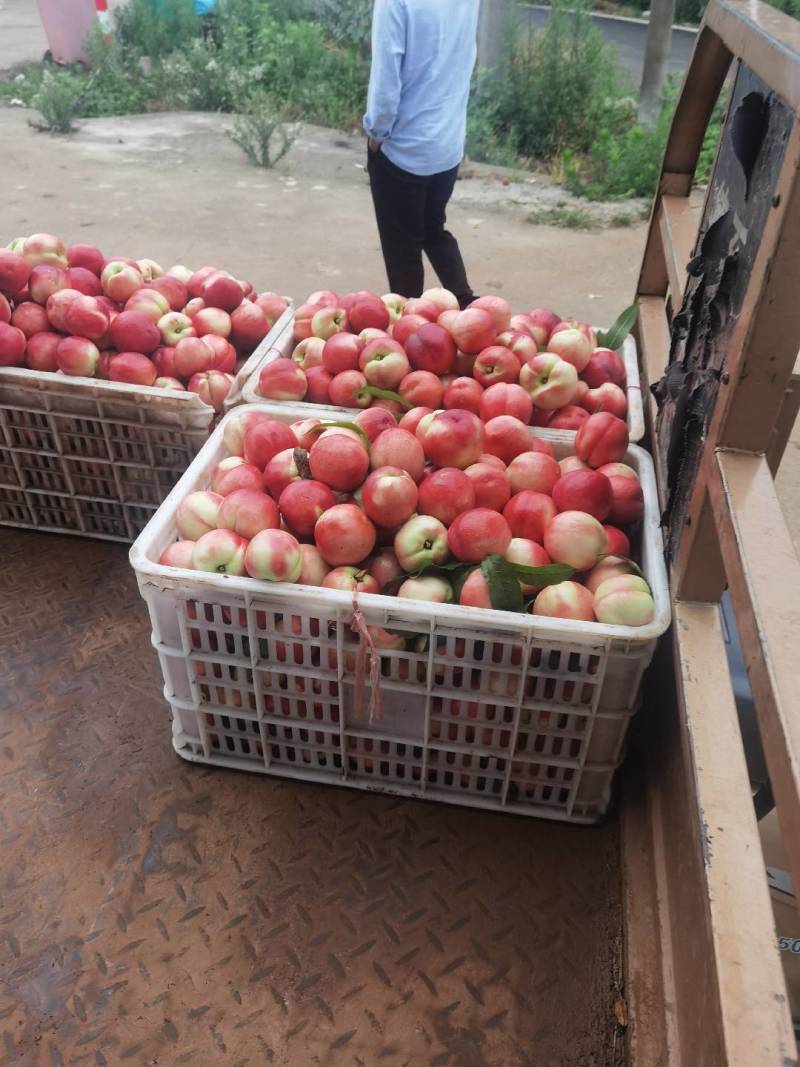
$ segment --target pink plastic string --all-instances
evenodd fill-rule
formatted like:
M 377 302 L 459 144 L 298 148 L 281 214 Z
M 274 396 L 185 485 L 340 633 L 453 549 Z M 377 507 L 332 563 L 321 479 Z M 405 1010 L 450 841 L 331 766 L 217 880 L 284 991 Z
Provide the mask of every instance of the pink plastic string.
M 355 671 L 355 717 L 361 720 L 364 716 L 364 693 L 366 660 L 369 653 L 370 659 L 369 678 L 371 689 L 369 713 L 369 722 L 382 719 L 381 691 L 380 686 L 380 664 L 375 645 L 357 601 L 357 589 L 353 588 L 353 616 L 351 622 L 351 631 L 358 633 L 360 638 Z

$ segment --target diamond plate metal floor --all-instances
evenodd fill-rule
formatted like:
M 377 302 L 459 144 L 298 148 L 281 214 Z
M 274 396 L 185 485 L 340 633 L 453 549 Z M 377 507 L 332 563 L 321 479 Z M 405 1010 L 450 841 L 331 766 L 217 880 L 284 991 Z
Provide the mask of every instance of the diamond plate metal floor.
M 124 547 L 0 529 L 0 1004 L 0 1064 L 41 1067 L 109 1067 L 113 1065 L 446 1067 L 617 1067 L 623 1050 L 612 1012 L 620 958 L 617 828 L 584 829 L 190 766 L 174 755 L 146 618 Z

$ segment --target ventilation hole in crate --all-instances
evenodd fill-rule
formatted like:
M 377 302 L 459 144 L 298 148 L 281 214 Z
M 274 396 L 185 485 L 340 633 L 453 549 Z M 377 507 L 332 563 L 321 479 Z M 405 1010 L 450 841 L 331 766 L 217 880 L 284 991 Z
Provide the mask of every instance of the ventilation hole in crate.
M 31 524 L 31 515 L 27 505 L 25 494 L 21 490 L 6 489 L 0 488 L 0 520 L 13 523 Z
M 59 436 L 64 455 L 92 459 L 110 459 L 109 450 L 102 432 L 102 423 L 91 424 L 99 428 L 99 432 L 84 432 L 78 429 L 71 432 L 59 427 Z
M 10 426 L 9 431 L 12 447 L 42 451 L 55 451 L 57 447 L 55 436 L 47 430 L 46 423 L 44 429 L 21 428 Z
M 81 528 L 74 502 L 68 498 L 56 496 L 48 496 L 37 494 L 33 501 L 32 505 L 38 526 L 59 527 L 77 531 Z
M 9 458 L 0 463 L 0 484 L 13 487 L 19 487 L 21 483 L 15 467 L 11 463 Z
M 560 669 L 561 661 L 561 652 L 557 650 L 551 650 L 547 660 L 547 665 L 550 670 L 556 671 Z
M 155 509 L 149 510 L 139 507 L 124 505 L 124 512 L 127 516 L 132 528 L 133 532 L 136 536 L 141 533 L 152 517 Z

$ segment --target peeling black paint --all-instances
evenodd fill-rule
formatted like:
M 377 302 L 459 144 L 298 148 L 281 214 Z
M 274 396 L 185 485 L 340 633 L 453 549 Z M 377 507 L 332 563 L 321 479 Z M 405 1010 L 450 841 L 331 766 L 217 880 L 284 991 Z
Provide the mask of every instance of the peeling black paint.
M 713 414 L 725 368 L 729 338 L 738 319 L 771 206 L 793 119 L 792 113 L 751 70 L 741 66 L 737 76 L 716 166 L 692 258 L 687 266 L 687 283 L 682 303 L 673 319 L 669 362 L 665 376 L 651 387 L 659 409 L 657 424 L 658 452 L 668 496 L 662 523 L 667 527 L 667 555 L 674 560 L 686 521 L 689 501 L 703 452 L 708 425 Z

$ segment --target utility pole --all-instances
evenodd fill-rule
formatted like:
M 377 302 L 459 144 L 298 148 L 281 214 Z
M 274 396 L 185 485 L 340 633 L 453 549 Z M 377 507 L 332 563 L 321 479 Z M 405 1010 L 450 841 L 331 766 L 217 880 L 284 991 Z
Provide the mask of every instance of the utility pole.
M 641 125 L 651 127 L 656 125 L 660 113 L 663 89 L 666 81 L 670 51 L 675 0 L 651 0 L 651 4 L 638 111 L 638 118 Z

